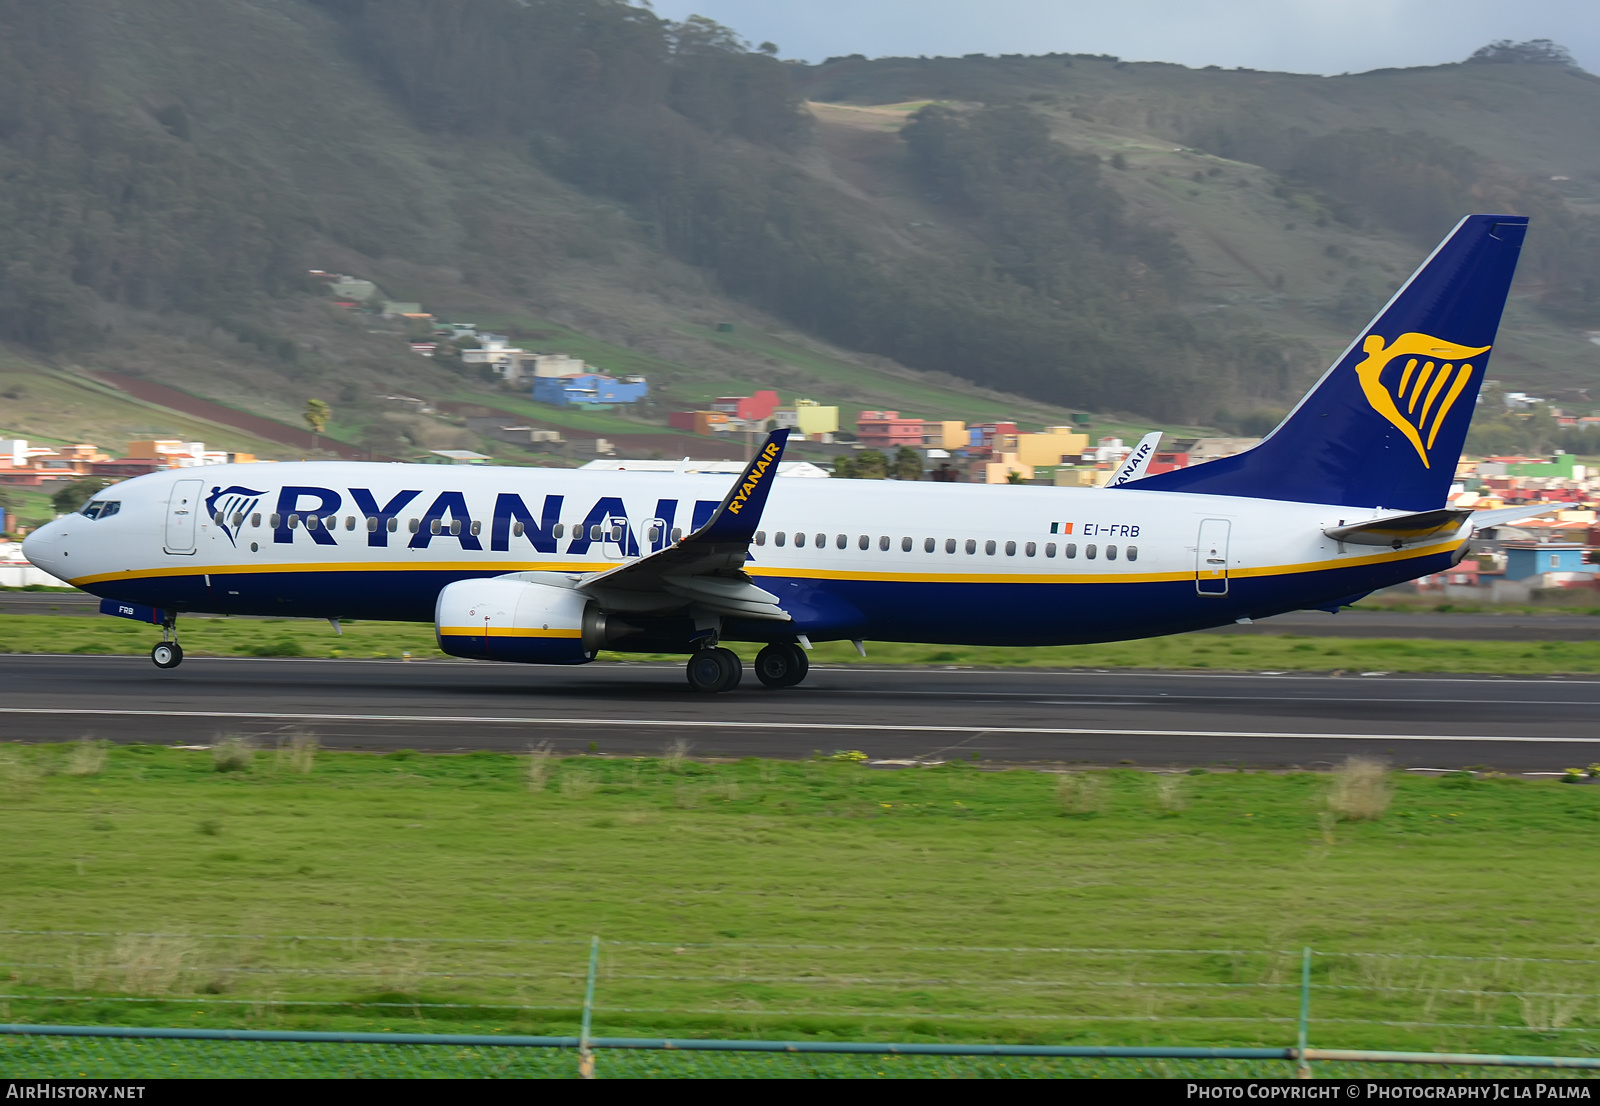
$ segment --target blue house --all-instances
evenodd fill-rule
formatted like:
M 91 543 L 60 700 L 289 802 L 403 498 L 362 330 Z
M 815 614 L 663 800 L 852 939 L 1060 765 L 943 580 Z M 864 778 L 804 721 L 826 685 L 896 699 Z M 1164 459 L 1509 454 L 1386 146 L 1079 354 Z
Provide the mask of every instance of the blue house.
M 558 377 L 535 377 L 532 389 L 532 398 L 536 401 L 564 407 L 575 405 L 616 405 L 634 403 L 648 395 L 648 384 L 643 376 L 632 376 L 622 381 L 600 373 L 581 373 Z
M 1587 549 L 1582 543 L 1552 542 L 1541 543 L 1508 541 L 1504 543 L 1506 562 L 1505 579 L 1520 580 L 1547 573 L 1576 573 L 1593 575 L 1600 569 L 1600 565 L 1586 563 L 1585 556 Z

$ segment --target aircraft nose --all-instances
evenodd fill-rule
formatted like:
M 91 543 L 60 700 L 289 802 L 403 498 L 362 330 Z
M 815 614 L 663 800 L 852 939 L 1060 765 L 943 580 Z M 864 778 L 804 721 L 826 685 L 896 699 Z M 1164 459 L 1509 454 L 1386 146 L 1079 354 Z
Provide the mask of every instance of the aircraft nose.
M 57 540 L 61 529 L 60 521 L 56 520 L 42 526 L 25 536 L 22 546 L 23 555 L 31 564 L 53 575 L 59 575 L 58 564 Z

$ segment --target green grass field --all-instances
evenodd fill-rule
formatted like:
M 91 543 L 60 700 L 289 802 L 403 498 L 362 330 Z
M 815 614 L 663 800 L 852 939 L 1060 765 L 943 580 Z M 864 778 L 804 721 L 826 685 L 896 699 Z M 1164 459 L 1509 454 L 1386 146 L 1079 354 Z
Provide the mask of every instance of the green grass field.
M 1314 947 L 1313 1044 L 1580 1054 L 1600 1049 L 1599 891 L 1589 873 L 1600 822 L 1600 788 L 1499 778 L 1341 777 L 1313 774 L 984 771 L 966 764 L 886 772 L 847 761 L 696 763 L 691 759 L 327 753 L 288 737 L 264 749 L 0 745 L 0 792 L 8 833 L 0 864 L 0 1013 L 6 1021 L 572 1033 L 593 933 L 602 937 L 596 1034 L 1278 1045 L 1292 1043 L 1301 947 Z
M 1149 640 L 1078 646 L 1015 648 L 867 643 L 865 659 L 847 642 L 820 643 L 811 656 L 816 664 L 908 664 L 1004 667 L 1200 669 L 1259 671 L 1306 671 L 1488 673 L 1508 675 L 1590 674 L 1600 672 L 1600 642 L 1530 642 L 1315 638 L 1290 635 L 1226 636 L 1192 634 Z M 180 621 L 181 640 L 188 655 L 381 658 L 443 659 L 429 624 L 371 622 L 345 623 L 339 636 L 323 621 L 189 617 Z M 0 651 L 19 653 L 143 654 L 160 636 L 154 627 L 105 616 L 0 615 Z M 757 646 L 730 643 L 747 660 L 754 658 Z M 650 659 L 633 654 L 602 653 L 602 660 Z

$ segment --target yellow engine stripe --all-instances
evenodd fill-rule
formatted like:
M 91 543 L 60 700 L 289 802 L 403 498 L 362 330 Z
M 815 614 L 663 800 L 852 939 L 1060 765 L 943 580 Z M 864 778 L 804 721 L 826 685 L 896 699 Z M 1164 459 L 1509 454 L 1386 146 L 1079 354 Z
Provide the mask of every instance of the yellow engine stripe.
M 442 636 L 465 637 L 516 638 L 581 638 L 582 629 L 570 628 L 544 629 L 492 626 L 486 627 L 458 626 L 439 627 L 438 633 Z

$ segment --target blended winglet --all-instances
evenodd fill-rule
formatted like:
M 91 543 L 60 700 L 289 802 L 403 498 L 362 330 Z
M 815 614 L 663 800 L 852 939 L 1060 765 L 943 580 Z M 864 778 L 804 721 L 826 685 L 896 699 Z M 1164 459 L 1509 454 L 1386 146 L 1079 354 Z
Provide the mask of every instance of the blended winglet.
M 786 427 L 772 431 L 706 524 L 683 540 L 695 543 L 749 542 L 756 532 L 790 432 Z

